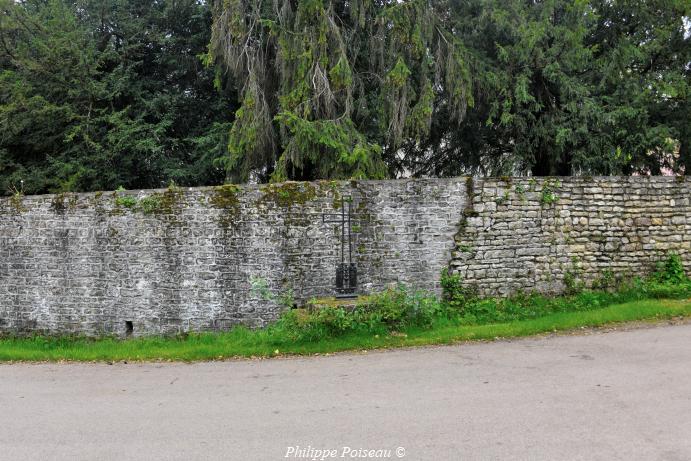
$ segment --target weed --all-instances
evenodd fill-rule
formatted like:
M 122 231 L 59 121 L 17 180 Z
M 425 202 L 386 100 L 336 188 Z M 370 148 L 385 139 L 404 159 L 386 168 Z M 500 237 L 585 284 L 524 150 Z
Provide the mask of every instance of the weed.
M 503 204 L 509 200 L 509 189 L 505 190 L 502 196 L 495 198 L 495 203 L 497 203 L 499 205 Z
M 515 191 L 517 195 L 522 202 L 526 200 L 525 198 L 526 188 L 521 184 L 517 184 L 515 187 Z
M 261 277 L 255 276 L 250 276 L 250 293 L 254 296 L 266 301 L 272 301 L 282 306 L 287 309 L 292 309 L 294 306 L 294 294 L 292 288 L 289 288 L 284 291 L 279 293 L 275 293 L 269 288 L 267 280 Z
M 466 286 L 463 283 L 460 274 L 452 273 L 448 267 L 442 270 L 440 282 L 442 287 L 442 299 L 451 310 L 463 315 L 466 307 L 471 301 L 477 299 L 477 291 L 474 287 Z
M 578 278 L 579 273 L 574 270 L 570 269 L 565 272 L 563 282 L 564 280 L 565 290 L 566 294 L 575 294 L 583 290 L 584 287 L 582 282 L 579 281 Z
M 593 289 L 607 290 L 616 287 L 617 281 L 612 270 L 610 269 L 605 269 L 600 276 L 600 277 L 596 279 L 593 283 Z
M 138 202 L 136 197 L 129 195 L 125 195 L 121 194 L 126 191 L 121 185 L 116 189 L 115 198 L 115 202 L 116 206 L 123 207 L 130 209 L 135 208 Z
M 685 274 L 681 258 L 678 254 L 672 252 L 665 261 L 658 263 L 656 272 L 653 277 L 655 280 L 661 283 L 681 283 L 688 280 Z
M 469 253 L 472 252 L 473 248 L 469 245 L 465 244 L 459 244 L 458 246 L 458 250 L 465 253 Z
M 408 328 L 430 328 L 433 324 L 444 312 L 444 307 L 434 295 L 423 291 L 409 289 L 401 284 L 382 292 L 359 300 L 355 308 L 348 310 L 338 305 L 316 305 L 311 310 L 297 309 L 286 311 L 272 328 L 275 334 L 287 337 L 294 341 L 310 341 L 341 336 L 350 333 L 384 334 Z
M 162 204 L 161 196 L 157 195 L 153 195 L 144 197 L 139 200 L 138 205 L 139 210 L 144 214 L 151 214 L 157 212 L 160 208 Z
M 23 204 L 24 192 L 24 182 L 22 179 L 20 189 L 13 185 L 10 186 L 10 191 L 11 195 L 10 200 L 10 204 L 17 214 L 26 211 L 26 209 Z
M 411 327 L 400 332 L 385 332 L 357 331 L 348 326 L 349 321 L 342 312 L 332 314 L 332 323 L 339 333 L 331 337 L 316 332 L 314 340 L 301 341 L 292 339 L 277 324 L 265 329 L 251 330 L 242 326 L 236 326 L 230 331 L 221 333 L 205 332 L 188 334 L 170 338 L 150 337 L 122 340 L 107 338 L 97 340 L 77 337 L 60 337 L 0 338 L 0 362 L 17 360 L 30 361 L 102 361 L 125 360 L 129 361 L 166 360 L 188 361 L 225 359 L 236 357 L 272 357 L 278 354 L 303 354 L 329 353 L 338 351 L 387 348 L 433 344 L 445 344 L 463 341 L 527 336 L 547 332 L 605 325 L 620 322 L 651 319 L 665 319 L 691 315 L 691 301 L 652 300 L 648 299 L 618 304 L 582 312 L 558 312 L 539 318 L 484 325 L 466 325 L 442 318 L 436 319 L 432 328 Z M 293 315 L 307 321 L 306 312 L 288 311 Z
M 474 290 L 463 285 L 461 277 L 457 274 L 452 274 L 447 268 L 442 272 L 441 279 L 444 307 L 448 318 L 457 317 L 461 323 L 482 324 L 535 318 L 557 312 L 589 310 L 613 304 L 650 298 L 682 298 L 691 294 L 691 280 L 685 275 L 680 256 L 672 253 L 665 261 L 660 263 L 657 272 L 648 279 L 635 278 L 625 283 L 618 279 L 612 270 L 605 270 L 594 284 L 592 290 L 586 290 L 583 282 L 579 281 L 580 270 L 578 259 L 573 259 L 571 268 L 564 274 L 565 296 L 551 297 L 536 293 L 518 293 L 506 298 L 479 298 Z
M 380 323 L 387 328 L 396 330 L 413 326 L 426 328 L 431 326 L 435 318 L 444 311 L 442 304 L 432 294 L 419 290 L 414 290 L 400 284 L 394 288 L 391 288 L 371 297 L 356 310 L 356 317 L 358 321 L 371 326 Z
M 545 180 L 542 186 L 540 201 L 542 205 L 550 205 L 558 201 L 558 197 L 555 192 L 555 188 L 561 187 L 560 186 L 559 180 L 551 179 L 552 178 Z

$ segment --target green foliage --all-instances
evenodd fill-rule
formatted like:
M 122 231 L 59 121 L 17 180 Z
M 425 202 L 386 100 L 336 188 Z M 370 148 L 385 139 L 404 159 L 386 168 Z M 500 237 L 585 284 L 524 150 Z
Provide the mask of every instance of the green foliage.
M 428 176 L 531 174 L 535 176 L 687 173 L 691 167 L 691 40 L 688 1 L 657 2 L 477 0 L 453 2 L 415 0 L 395 1 L 296 0 L 291 2 L 110 0 L 0 0 L 0 193 L 12 194 L 11 187 L 24 179 L 26 193 L 109 190 L 119 183 L 133 189 L 162 187 L 172 179 L 185 186 L 233 182 L 328 178 L 378 178 L 401 175 Z M 555 198 L 545 192 L 546 205 Z
M 254 296 L 258 297 L 264 300 L 270 300 L 274 299 L 273 295 L 270 289 L 269 289 L 267 280 L 265 278 L 254 276 L 250 276 L 250 293 Z
M 11 205 L 15 212 L 20 213 L 26 210 L 23 204 L 23 200 L 24 194 L 20 191 L 14 191 L 11 196 L 10 201 Z
M 121 206 L 132 209 L 137 205 L 137 201 L 136 197 L 130 196 L 118 196 L 115 201 L 116 205 Z
M 611 269 L 607 269 L 602 272 L 599 278 L 594 281 L 592 287 L 595 290 L 605 290 L 615 288 L 618 282 L 615 277 L 614 273 Z
M 468 253 L 472 252 L 472 247 L 466 244 L 460 244 L 459 243 L 458 248 L 461 252 Z
M 430 328 L 443 312 L 443 305 L 431 294 L 417 290 L 411 290 L 402 285 L 398 286 L 360 300 L 355 308 L 347 309 L 341 306 L 318 306 L 310 310 L 296 309 L 286 311 L 272 328 L 275 334 L 286 337 L 293 341 L 310 341 L 341 336 L 350 333 L 386 334 L 390 332 L 413 327 L 420 328 Z
M 347 308 L 339 305 L 318 305 L 310 309 L 298 309 L 286 310 L 277 323 L 270 328 L 270 335 L 279 338 L 276 343 L 308 342 L 351 335 L 394 335 L 398 332 L 419 329 L 425 330 L 443 325 L 483 325 L 536 319 L 560 313 L 590 311 L 618 304 L 649 299 L 685 299 L 691 296 L 691 280 L 685 277 L 679 280 L 679 261 L 672 255 L 661 267 L 660 271 L 648 280 L 637 278 L 618 284 L 612 271 L 605 272 L 596 289 L 590 290 L 580 289 L 562 296 L 552 297 L 535 293 L 517 293 L 507 298 L 479 298 L 473 288 L 464 287 L 460 276 L 446 270 L 442 272 L 441 283 L 443 291 L 442 299 L 438 300 L 434 295 L 400 285 L 377 294 L 359 299 L 354 307 Z M 257 282 L 258 293 L 264 292 L 263 299 L 274 299 L 267 286 Z
M 282 123 L 291 135 L 279 160 L 272 178 L 277 181 L 285 180 L 293 176 L 297 170 L 303 171 L 308 165 L 320 177 L 347 179 L 384 178 L 386 166 L 379 159 L 380 149 L 377 145 L 368 143 L 348 120 L 325 120 L 309 121 L 291 112 L 282 112 L 275 117 L 276 121 Z
M 666 169 L 688 172 L 691 164 L 690 86 L 691 39 L 688 2 L 573 1 L 470 0 L 450 3 L 449 20 L 459 40 L 468 52 L 473 85 L 473 103 L 460 127 L 447 122 L 445 103 L 437 104 L 429 136 L 421 141 L 404 143 L 405 155 L 398 155 L 389 168 L 410 171 L 417 175 L 499 175 L 531 172 L 534 176 L 594 174 L 610 175 L 636 172 L 659 174 Z
M 560 312 L 586 311 L 620 303 L 650 298 L 684 298 L 691 295 L 691 283 L 687 281 L 678 285 L 666 283 L 660 283 L 654 280 L 645 281 L 637 279 L 627 285 L 623 285 L 614 291 L 602 289 L 584 290 L 575 294 L 556 297 L 550 297 L 533 293 L 529 294 L 519 293 L 507 298 L 497 298 L 475 299 L 463 302 L 459 310 L 460 316 L 459 321 L 464 324 L 480 324 L 495 323 L 536 318 Z
M 339 351 L 346 351 L 445 344 L 476 340 L 494 340 L 498 338 L 510 338 L 606 325 L 630 321 L 675 319 L 691 316 L 691 301 L 643 300 L 610 306 L 592 311 L 557 313 L 535 319 L 488 325 L 468 325 L 438 322 L 430 329 L 410 328 L 404 333 L 373 335 L 369 332 L 353 332 L 333 337 L 320 336 L 318 340 L 297 341 L 275 327 L 252 330 L 238 325 L 230 331 L 220 333 L 212 332 L 191 333 L 167 338 L 149 337 L 120 340 L 113 338 L 55 337 L 35 336 L 27 338 L 0 337 L 0 361 L 120 361 L 171 361 L 217 360 L 241 357 L 254 358 L 294 354 L 298 355 L 331 353 Z
M 583 291 L 584 287 L 583 283 L 578 279 L 578 272 L 573 269 L 568 269 L 564 274 L 563 282 L 564 282 L 566 294 L 575 294 Z
M 122 193 L 126 191 L 123 186 L 119 186 L 115 193 L 115 205 L 120 207 L 124 207 L 130 209 L 134 209 L 137 205 L 138 201 L 136 197 L 131 195 L 126 195 Z
M 144 214 L 150 214 L 155 213 L 160 210 L 162 205 L 162 201 L 160 196 L 156 194 L 141 198 L 138 203 L 138 209 Z
M 225 185 L 215 187 L 212 195 L 209 199 L 209 201 L 214 207 L 225 210 L 228 210 L 235 214 L 239 213 L 239 195 L 241 191 L 238 185 L 231 184 L 223 184 Z
M 544 181 L 542 185 L 540 197 L 540 203 L 543 205 L 550 205 L 555 203 L 558 201 L 558 197 L 555 191 L 556 188 L 560 187 L 560 182 L 554 179 L 550 178 Z
M 451 272 L 450 268 L 446 268 L 442 270 L 440 281 L 442 289 L 442 299 L 453 311 L 463 315 L 465 307 L 473 300 L 477 298 L 477 294 L 474 287 L 469 287 L 463 284 L 460 274 Z
M 155 192 L 150 195 L 139 198 L 133 195 L 124 194 L 125 190 L 121 185 L 114 194 L 114 200 L 116 207 L 123 207 L 146 215 L 155 214 L 169 214 L 173 212 L 175 206 L 179 204 L 182 198 L 182 192 L 172 181 L 167 190 L 163 193 L 159 193 Z
M 499 205 L 503 204 L 509 201 L 510 197 L 510 193 L 509 189 L 506 189 L 502 195 L 495 198 L 495 202 Z
M 340 57 L 336 63 L 329 72 L 329 78 L 335 89 L 346 89 L 350 87 L 353 81 L 352 70 L 345 57 Z
M 285 310 L 277 323 L 270 327 L 270 334 L 291 341 L 315 341 L 352 334 L 383 335 L 414 329 L 428 329 L 440 324 L 469 325 L 481 325 L 534 319 L 557 313 L 590 311 L 608 306 L 646 299 L 684 299 L 691 296 L 691 280 L 686 276 L 679 256 L 672 253 L 649 279 L 633 278 L 625 282 L 617 278 L 611 270 L 606 270 L 593 286 L 593 290 L 587 290 L 577 281 L 578 267 L 576 261 L 570 272 L 573 282 L 565 295 L 553 297 L 540 294 L 519 292 L 506 298 L 480 298 L 473 287 L 465 286 L 461 277 L 447 268 L 441 274 L 442 299 L 438 299 L 432 294 L 400 285 L 360 300 L 351 309 L 337 304 L 329 305 L 316 304 L 310 309 L 294 309 L 292 291 L 285 295 L 273 294 L 264 278 L 254 277 L 250 279 L 252 293 L 258 298 L 283 304 Z
M 370 325 L 382 325 L 389 330 L 398 330 L 413 327 L 430 328 L 433 322 L 443 311 L 443 307 L 435 297 L 426 292 L 418 290 L 412 290 L 400 284 L 395 288 L 391 288 L 381 293 L 372 296 L 358 306 L 355 317 L 359 323 Z
M 287 182 L 280 184 L 272 184 L 260 187 L 263 194 L 260 200 L 263 203 L 271 203 L 278 206 L 286 208 L 296 205 L 302 205 L 316 197 L 316 188 L 310 183 Z
M 110 190 L 120 183 L 131 189 L 160 187 L 172 179 L 182 184 L 196 185 L 222 182 L 225 172 L 213 164 L 214 158 L 225 155 L 232 104 L 230 91 L 219 92 L 213 87 L 214 71 L 200 66 L 196 56 L 205 50 L 210 36 L 211 12 L 207 3 L 191 0 L 176 1 L 132 0 L 91 0 L 76 2 L 69 0 L 0 2 L 0 119 L 0 194 L 23 178 L 27 193 L 97 190 Z
M 525 197 L 526 189 L 522 184 L 517 184 L 515 187 L 515 191 L 521 201 L 525 201 Z
M 457 315 L 461 323 L 478 324 L 493 323 L 536 318 L 558 312 L 583 311 L 595 309 L 614 304 L 650 298 L 684 298 L 691 295 L 691 279 L 685 276 L 680 256 L 672 253 L 665 261 L 661 262 L 656 273 L 646 280 L 635 278 L 625 282 L 616 276 L 612 270 L 605 270 L 599 279 L 594 282 L 592 290 L 586 290 L 578 279 L 579 269 L 576 260 L 573 266 L 565 275 L 564 281 L 567 288 L 565 296 L 551 297 L 535 293 L 518 293 L 507 298 L 479 298 L 471 293 L 470 295 L 457 274 L 450 274 L 446 269 L 442 274 L 443 302 Z
M 310 313 L 302 309 L 298 309 L 286 311 L 281 317 L 276 324 L 270 327 L 274 335 L 286 337 L 290 341 L 314 341 L 324 338 L 341 336 L 352 329 L 353 325 L 353 318 L 342 308 L 337 307 L 331 308 L 322 308 Z
M 688 283 L 689 279 L 686 275 L 683 266 L 681 258 L 678 254 L 672 252 L 665 261 L 658 263 L 657 269 L 654 275 L 655 280 L 661 283 L 673 284 L 676 283 Z
M 294 305 L 294 296 L 292 288 L 289 288 L 279 293 L 275 293 L 269 288 L 268 283 L 264 278 L 256 276 L 250 276 L 250 293 L 254 296 L 266 301 L 274 302 L 280 305 L 285 309 L 293 309 Z
M 448 120 L 459 123 L 471 98 L 469 70 L 461 44 L 448 27 L 445 5 L 417 0 L 402 2 L 391 0 L 375 2 L 332 0 L 298 0 L 278 8 L 272 2 L 261 0 L 252 4 L 239 1 L 219 2 L 215 11 L 212 37 L 206 61 L 213 61 L 222 72 L 230 72 L 238 82 L 244 98 L 230 133 L 229 156 L 224 164 L 232 178 L 243 181 L 252 176 L 264 180 L 299 180 L 321 178 L 381 178 L 389 173 L 384 158 L 395 153 L 405 141 L 423 139 L 428 135 L 437 102 L 442 98 L 449 109 Z
M 403 59 L 399 57 L 394 66 L 386 75 L 387 82 L 394 88 L 400 88 L 404 87 L 411 73 L 410 69 L 408 68 Z

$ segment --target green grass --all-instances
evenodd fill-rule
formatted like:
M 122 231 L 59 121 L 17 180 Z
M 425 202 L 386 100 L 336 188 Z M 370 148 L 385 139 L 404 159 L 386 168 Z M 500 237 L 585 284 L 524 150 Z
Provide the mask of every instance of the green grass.
M 249 357 L 271 357 L 281 355 L 320 354 L 351 350 L 377 349 L 452 343 L 471 340 L 492 340 L 498 338 L 512 338 L 587 327 L 594 327 L 623 322 L 656 320 L 691 316 L 691 299 L 676 300 L 649 299 L 634 301 L 586 311 L 560 312 L 537 318 L 480 325 L 468 325 L 456 320 L 438 318 L 427 328 L 416 327 L 402 328 L 399 333 L 372 334 L 368 331 L 353 331 L 340 336 L 310 341 L 293 339 L 278 329 L 251 330 L 238 328 L 226 333 L 200 333 L 174 338 L 155 337 L 121 340 L 111 338 L 94 340 L 83 338 L 58 338 L 44 337 L 0 339 L 0 361 L 141 361 L 160 360 L 191 361 Z

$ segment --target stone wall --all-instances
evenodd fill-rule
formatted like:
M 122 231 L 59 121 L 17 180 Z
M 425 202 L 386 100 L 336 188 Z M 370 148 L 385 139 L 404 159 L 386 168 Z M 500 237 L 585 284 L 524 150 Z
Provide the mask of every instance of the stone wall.
M 340 226 L 323 221 L 323 213 L 340 216 L 341 198 L 351 198 L 353 213 L 353 257 L 358 265 L 361 292 L 377 291 L 396 281 L 438 291 L 439 272 L 448 263 L 461 210 L 466 204 L 466 188 L 464 179 L 432 180 L 293 183 L 265 186 L 228 186 L 194 189 L 31 196 L 0 199 L 0 332 L 42 331 L 52 333 L 125 334 L 127 322 L 132 322 L 133 334 L 165 333 L 193 330 L 226 329 L 236 324 L 262 326 L 276 318 L 282 307 L 249 290 L 251 277 L 266 281 L 274 295 L 292 290 L 298 303 L 313 297 L 334 295 L 336 263 L 340 261 Z
M 473 200 L 464 211 L 451 265 L 467 283 L 476 285 L 481 293 L 487 295 L 506 295 L 520 290 L 559 293 L 569 284 L 590 286 L 614 279 L 649 274 L 660 260 L 673 251 L 681 255 L 687 269 L 691 266 L 691 182 L 689 178 L 675 177 L 574 177 L 568 178 L 506 178 L 474 179 L 468 184 Z
M 135 334 L 165 334 L 193 330 L 222 330 L 238 324 L 260 327 L 275 319 L 283 307 L 251 291 L 251 279 L 264 280 L 273 293 L 294 292 L 296 302 L 334 294 L 336 264 L 340 261 L 340 226 L 323 220 L 323 215 L 340 215 L 341 197 L 350 201 L 353 211 L 353 257 L 358 266 L 360 292 L 376 292 L 397 281 L 439 293 L 439 272 L 448 265 L 486 295 L 504 295 L 520 290 L 559 292 L 569 283 L 591 284 L 601 277 L 646 274 L 670 251 L 677 251 L 691 267 L 691 187 L 688 178 L 623 178 L 478 179 L 464 178 L 417 180 L 295 183 L 274 185 L 52 195 L 0 198 L 0 333 L 46 332 L 50 333 L 125 334 L 130 321 Z

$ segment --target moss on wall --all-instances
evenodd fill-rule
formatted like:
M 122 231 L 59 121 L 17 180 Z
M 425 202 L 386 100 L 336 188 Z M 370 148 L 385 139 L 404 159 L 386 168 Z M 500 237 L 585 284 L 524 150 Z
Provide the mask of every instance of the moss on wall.
M 278 206 L 284 208 L 289 208 L 295 206 L 304 204 L 315 199 L 317 195 L 317 188 L 311 183 L 288 182 L 277 184 L 270 184 L 259 188 L 262 193 L 262 197 L 258 200 L 258 204 L 270 204 L 274 206 Z
M 238 186 L 233 184 L 227 184 L 214 187 L 211 195 L 207 201 L 215 208 L 222 210 L 222 212 L 219 218 L 219 224 L 225 229 L 238 220 L 240 212 L 240 204 L 239 195 L 242 189 Z

